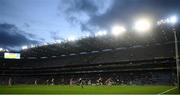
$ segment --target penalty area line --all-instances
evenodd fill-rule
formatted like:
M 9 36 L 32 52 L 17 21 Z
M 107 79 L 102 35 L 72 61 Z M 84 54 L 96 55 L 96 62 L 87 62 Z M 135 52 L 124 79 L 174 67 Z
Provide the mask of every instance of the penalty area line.
M 167 90 L 157 95 L 159 95 L 164 94 L 168 92 L 177 88 L 178 87 L 174 87 L 172 88 Z

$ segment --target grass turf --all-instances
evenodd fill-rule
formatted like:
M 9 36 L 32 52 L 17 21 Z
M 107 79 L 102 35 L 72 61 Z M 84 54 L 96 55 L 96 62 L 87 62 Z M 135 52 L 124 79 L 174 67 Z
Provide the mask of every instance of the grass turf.
M 165 93 L 166 94 L 180 94 L 180 93 L 179 89 L 176 88 L 172 86 L 104 86 L 106 85 L 100 86 L 84 86 L 84 88 L 81 88 L 81 86 L 73 85 L 74 86 L 64 85 L 29 85 L 15 85 L 11 86 L 0 86 L 0 94 L 159 94 L 170 89 L 175 88 L 175 89 L 172 90 Z

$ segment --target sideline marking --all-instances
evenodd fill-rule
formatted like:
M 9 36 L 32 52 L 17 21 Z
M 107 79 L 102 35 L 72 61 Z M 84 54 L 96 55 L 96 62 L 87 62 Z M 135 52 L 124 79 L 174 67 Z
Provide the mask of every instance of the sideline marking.
M 160 95 L 168 92 L 177 88 L 178 87 L 174 87 L 172 88 L 167 90 L 157 95 Z

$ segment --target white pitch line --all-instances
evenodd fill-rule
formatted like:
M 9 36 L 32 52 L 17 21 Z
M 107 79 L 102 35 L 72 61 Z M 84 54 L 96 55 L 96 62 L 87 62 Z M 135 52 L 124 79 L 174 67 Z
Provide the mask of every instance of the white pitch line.
M 167 90 L 157 95 L 160 95 L 168 92 L 177 88 L 178 87 L 174 87 L 172 88 Z

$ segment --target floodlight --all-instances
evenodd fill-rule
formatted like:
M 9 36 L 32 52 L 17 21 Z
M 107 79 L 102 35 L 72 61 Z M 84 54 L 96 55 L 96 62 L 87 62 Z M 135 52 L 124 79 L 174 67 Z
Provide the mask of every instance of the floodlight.
M 49 44 L 45 42 L 44 44 L 43 42 L 43 45 L 47 45 Z
M 107 34 L 107 31 L 103 30 L 104 31 L 100 31 L 96 33 L 95 32 L 95 36 L 102 36 Z
M 169 18 L 169 22 L 173 24 L 177 23 L 178 18 L 176 16 L 172 16 Z
M 22 46 L 22 49 L 27 49 L 29 47 L 25 46 Z
M 151 29 L 151 25 L 150 20 L 146 19 L 140 19 L 136 21 L 135 24 L 134 29 L 139 32 L 145 32 L 150 30 Z
M 32 48 L 34 48 L 36 46 L 32 44 L 31 47 Z
M 55 42 L 59 43 L 63 42 L 61 40 L 56 40 Z
M 3 51 L 3 48 L 0 48 L 0 51 Z
M 69 36 L 67 40 L 70 41 L 75 41 L 77 39 L 73 36 L 70 36 L 70 38 Z
M 121 26 L 115 26 L 111 29 L 113 30 L 111 31 L 114 36 L 122 35 L 126 30 L 125 27 Z

